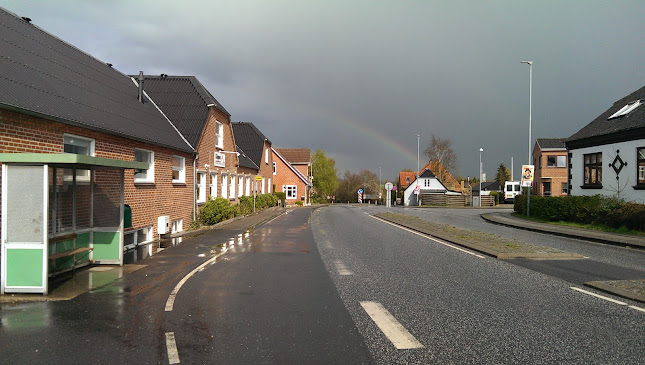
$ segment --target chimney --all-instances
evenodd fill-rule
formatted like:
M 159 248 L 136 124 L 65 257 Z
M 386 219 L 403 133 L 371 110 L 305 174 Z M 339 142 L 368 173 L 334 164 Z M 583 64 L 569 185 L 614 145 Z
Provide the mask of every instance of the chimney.
M 139 102 L 143 103 L 143 84 L 144 80 L 143 71 L 141 71 L 139 72 L 138 81 L 138 98 Z

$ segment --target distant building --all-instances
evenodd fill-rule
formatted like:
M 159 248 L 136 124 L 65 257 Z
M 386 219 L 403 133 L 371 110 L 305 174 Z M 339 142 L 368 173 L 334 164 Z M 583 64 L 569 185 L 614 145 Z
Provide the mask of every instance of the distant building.
M 533 149 L 533 163 L 535 167 L 534 171 L 533 194 L 541 196 L 564 196 L 568 194 L 567 161 L 567 150 L 565 144 L 566 138 L 554 139 L 542 138 L 538 138 Z

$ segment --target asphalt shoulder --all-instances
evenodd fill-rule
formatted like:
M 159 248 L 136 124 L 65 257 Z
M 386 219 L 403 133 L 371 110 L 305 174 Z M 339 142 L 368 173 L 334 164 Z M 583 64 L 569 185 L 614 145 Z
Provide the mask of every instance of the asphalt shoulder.
M 586 240 L 608 244 L 622 246 L 628 246 L 640 248 L 645 248 L 645 237 L 634 236 L 616 233 L 612 233 L 573 227 L 562 226 L 553 224 L 536 222 L 525 220 L 514 216 L 508 212 L 494 212 L 480 215 L 483 219 L 491 223 L 537 232 L 561 236 Z

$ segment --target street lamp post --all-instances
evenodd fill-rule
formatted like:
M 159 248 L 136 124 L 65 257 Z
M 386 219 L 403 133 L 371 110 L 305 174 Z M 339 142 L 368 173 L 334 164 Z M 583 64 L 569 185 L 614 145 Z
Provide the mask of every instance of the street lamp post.
M 480 209 L 482 206 L 482 156 L 483 148 L 480 148 L 479 150 L 480 154 L 479 155 L 480 159 L 479 164 L 479 205 Z
M 521 63 L 529 64 L 529 69 L 530 73 L 529 78 L 529 120 L 528 155 L 528 165 L 531 165 L 532 160 L 531 157 L 531 145 L 532 137 L 531 139 L 532 123 L 532 73 L 533 61 L 521 61 Z M 529 184 L 528 189 L 527 202 L 527 216 L 531 215 L 530 214 L 530 205 L 531 187 Z
M 419 183 L 418 181 L 419 177 L 419 154 L 420 138 L 420 134 L 417 134 L 417 163 L 416 178 L 415 183 L 416 181 L 416 186 L 418 189 Z M 419 206 L 421 205 L 420 194 L 420 190 L 419 193 L 417 195 L 417 201 Z

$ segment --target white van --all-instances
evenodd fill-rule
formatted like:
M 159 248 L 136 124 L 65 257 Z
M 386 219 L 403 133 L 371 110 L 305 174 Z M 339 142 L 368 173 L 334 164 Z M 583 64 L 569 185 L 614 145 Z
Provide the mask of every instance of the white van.
M 506 203 L 510 203 L 514 202 L 514 200 L 515 196 L 521 194 L 521 185 L 520 181 L 507 181 L 506 183 L 505 181 L 504 194 L 504 202 Z

